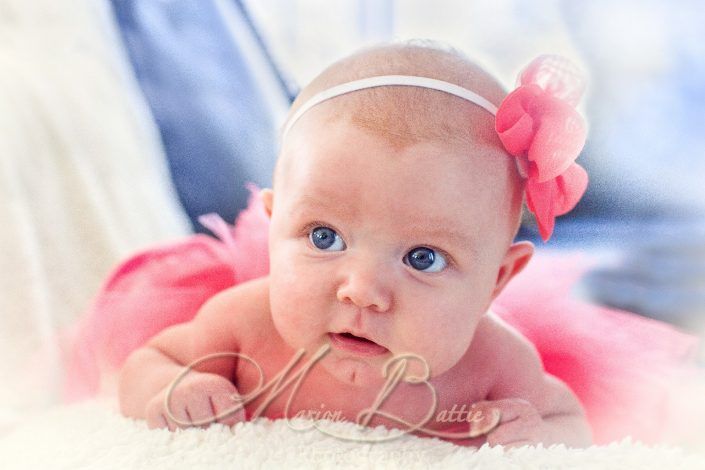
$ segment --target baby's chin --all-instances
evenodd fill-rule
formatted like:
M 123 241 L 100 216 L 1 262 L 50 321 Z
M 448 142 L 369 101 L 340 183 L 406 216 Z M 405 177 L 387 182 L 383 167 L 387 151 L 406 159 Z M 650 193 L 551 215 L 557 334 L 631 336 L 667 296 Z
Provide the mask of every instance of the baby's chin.
M 321 359 L 319 366 L 323 369 L 339 383 L 346 386 L 380 390 L 386 382 L 395 383 L 402 385 L 406 383 L 419 383 L 432 379 L 432 366 L 419 355 L 407 353 L 395 353 L 391 351 L 385 354 L 373 358 L 342 354 L 332 349 L 328 354 Z M 447 367 L 438 368 L 441 373 L 448 369 Z
M 372 363 L 352 357 L 341 357 L 330 356 L 324 358 L 319 365 L 340 385 L 356 388 L 367 389 L 373 388 L 380 389 L 384 383 L 385 379 L 382 374 L 382 369 L 378 364 Z

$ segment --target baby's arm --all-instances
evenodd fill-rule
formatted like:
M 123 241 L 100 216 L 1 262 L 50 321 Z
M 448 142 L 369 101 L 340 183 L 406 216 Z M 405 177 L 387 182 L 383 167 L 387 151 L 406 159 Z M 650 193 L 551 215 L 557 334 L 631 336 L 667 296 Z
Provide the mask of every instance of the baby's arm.
M 246 297 L 240 292 L 247 287 L 242 285 L 219 294 L 204 304 L 193 320 L 167 328 L 149 340 L 145 346 L 135 351 L 129 356 L 120 372 L 119 383 L 119 398 L 121 411 L 124 415 L 140 419 L 146 419 L 149 427 L 186 427 L 170 420 L 163 406 L 168 387 L 177 376 L 184 371 L 186 365 L 209 354 L 219 352 L 238 352 L 239 346 L 235 333 L 237 329 L 235 323 L 238 313 L 232 306 L 242 307 Z M 170 401 L 170 408 L 177 419 L 184 421 L 195 421 L 213 416 L 233 407 L 235 403 L 230 397 L 238 391 L 233 383 L 236 361 L 233 357 L 206 361 L 187 373 L 183 380 L 173 389 Z M 244 411 L 219 421 L 228 424 L 244 418 Z
M 534 345 L 505 323 L 497 318 L 499 347 L 496 356 L 498 373 L 484 405 L 500 408 L 502 414 L 499 426 L 487 435 L 487 442 L 491 445 L 499 444 L 517 446 L 542 443 L 546 446 L 561 443 L 573 447 L 584 447 L 592 444 L 591 431 L 581 404 L 575 395 L 565 383 L 544 371 L 542 363 Z

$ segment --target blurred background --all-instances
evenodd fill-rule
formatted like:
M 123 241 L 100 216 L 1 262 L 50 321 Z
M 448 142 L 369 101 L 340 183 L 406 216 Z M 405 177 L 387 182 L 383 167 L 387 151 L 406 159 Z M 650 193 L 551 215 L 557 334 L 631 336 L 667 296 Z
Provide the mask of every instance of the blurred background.
M 558 219 L 554 238 L 545 245 L 529 218 L 518 237 L 532 240 L 540 250 L 585 250 L 599 262 L 581 281 L 582 293 L 594 301 L 664 321 L 693 334 L 705 334 L 705 32 L 704 1 L 596 0 L 589 2 L 550 0 L 439 1 L 399 0 L 0 0 L 0 227 L 0 332 L 4 332 L 0 347 L 4 357 L 22 358 L 40 350 L 46 353 L 34 362 L 6 361 L 0 368 L 0 376 L 15 378 L 0 390 L 0 426 L 20 416 L 16 410 L 56 401 L 62 376 L 53 332 L 79 318 L 112 267 L 134 251 L 206 230 L 196 220 L 201 213 L 216 212 L 231 223 L 247 202 L 246 182 L 269 186 L 277 150 L 276 134 L 297 91 L 331 62 L 364 45 L 395 39 L 427 38 L 445 42 L 476 58 L 511 90 L 518 71 L 537 54 L 556 53 L 569 57 L 585 70 L 590 84 L 581 109 L 589 121 L 588 144 L 579 159 L 592 178 L 585 197 L 571 214 Z M 49 386 L 37 379 L 39 372 L 51 378 Z

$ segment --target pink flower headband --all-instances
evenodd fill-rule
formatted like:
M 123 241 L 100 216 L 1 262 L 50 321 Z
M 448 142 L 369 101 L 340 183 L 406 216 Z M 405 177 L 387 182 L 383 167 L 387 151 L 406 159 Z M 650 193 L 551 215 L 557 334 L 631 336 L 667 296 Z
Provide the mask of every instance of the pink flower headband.
M 516 158 L 519 173 L 527 180 L 525 189 L 527 206 L 535 216 L 541 237 L 546 242 L 553 232 L 556 217 L 566 213 L 573 209 L 586 190 L 588 179 L 586 171 L 575 162 L 584 145 L 586 134 L 585 122 L 575 108 L 584 90 L 584 83 L 577 68 L 565 58 L 545 54 L 533 60 L 520 74 L 517 88 L 506 96 L 498 108 L 486 99 L 467 89 L 444 81 L 418 76 L 394 75 L 376 76 L 344 83 L 325 90 L 313 96 L 300 107 L 288 122 L 281 136 L 286 135 L 293 125 L 303 114 L 314 106 L 331 98 L 362 89 L 384 86 L 413 86 L 439 90 L 467 100 L 483 108 L 495 116 L 495 128 L 506 151 Z

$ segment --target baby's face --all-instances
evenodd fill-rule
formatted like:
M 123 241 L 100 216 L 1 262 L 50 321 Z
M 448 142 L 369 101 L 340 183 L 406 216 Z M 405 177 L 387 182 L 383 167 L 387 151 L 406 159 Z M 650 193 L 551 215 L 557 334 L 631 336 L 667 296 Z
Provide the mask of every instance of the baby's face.
M 327 343 L 333 347 L 319 364 L 343 382 L 362 386 L 382 383 L 382 365 L 396 354 L 412 353 L 423 357 L 436 377 L 456 364 L 468 348 L 476 326 L 497 292 L 498 275 L 507 249 L 507 222 L 508 200 L 505 156 L 489 145 L 450 145 L 428 141 L 400 148 L 381 137 L 341 121 L 317 126 L 315 117 L 308 118 L 287 140 L 284 150 L 288 164 L 274 188 L 270 230 L 270 302 L 274 324 L 285 341 L 295 349 L 304 348 L 310 355 Z M 336 335 L 346 331 L 373 340 L 377 346 Z

